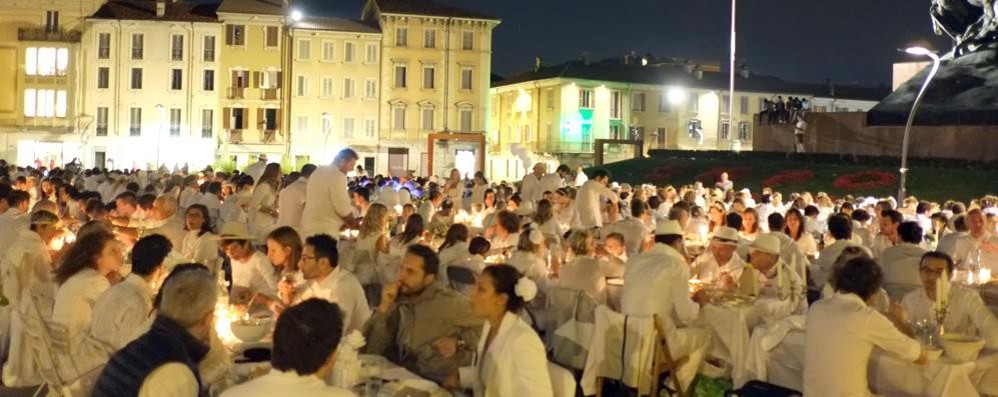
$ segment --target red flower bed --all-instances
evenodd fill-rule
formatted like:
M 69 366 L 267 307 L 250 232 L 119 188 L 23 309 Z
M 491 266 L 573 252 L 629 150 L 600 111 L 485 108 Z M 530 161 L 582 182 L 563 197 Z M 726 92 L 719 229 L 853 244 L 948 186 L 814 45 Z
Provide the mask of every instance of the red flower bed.
M 843 175 L 836 178 L 833 183 L 836 188 L 843 190 L 870 190 L 891 187 L 897 183 L 898 179 L 897 175 L 889 172 L 879 171 L 861 171 Z
M 676 164 L 670 164 L 657 167 L 651 171 L 646 175 L 646 179 L 651 182 L 656 183 L 671 182 L 684 175 L 689 171 L 690 167 Z
M 781 171 L 774 175 L 766 179 L 762 183 L 762 187 L 770 187 L 772 188 L 787 185 L 805 183 L 814 179 L 814 172 L 809 169 L 800 169 L 796 170 L 787 170 Z
M 745 166 L 737 166 L 733 167 L 721 166 L 716 166 L 699 173 L 693 180 L 702 182 L 708 186 L 713 186 L 714 182 L 719 181 L 722 173 L 727 172 L 730 180 L 737 182 L 741 178 L 749 173 L 750 168 Z

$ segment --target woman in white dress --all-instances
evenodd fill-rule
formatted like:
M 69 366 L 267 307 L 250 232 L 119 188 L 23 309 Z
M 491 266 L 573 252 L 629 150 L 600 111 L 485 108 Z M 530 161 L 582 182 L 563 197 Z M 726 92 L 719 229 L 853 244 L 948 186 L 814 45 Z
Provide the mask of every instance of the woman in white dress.
M 542 291 L 546 290 L 549 275 L 552 271 L 549 267 L 546 258 L 546 252 L 545 239 L 541 231 L 534 229 L 528 229 L 519 234 L 516 249 L 509 257 L 507 263 L 515 268 L 540 286 Z
M 560 237 L 565 233 L 558 221 L 555 219 L 554 206 L 550 200 L 543 199 L 538 202 L 535 212 L 532 217 L 532 221 L 536 224 L 540 231 L 544 233 L 548 237 Z
M 193 204 L 185 212 L 185 227 L 187 231 L 182 241 L 180 253 L 186 260 L 202 264 L 217 273 L 218 246 L 217 237 L 212 233 L 213 225 L 208 208 L 201 204 Z
M 448 199 L 454 204 L 454 208 L 460 209 L 464 208 L 463 198 L 465 189 L 465 186 L 459 170 L 455 168 L 451 170 L 450 175 L 443 187 L 443 192 Z
M 439 262 L 439 272 L 437 279 L 440 285 L 445 286 L 449 283 L 447 276 L 447 268 L 458 263 L 466 263 L 470 258 L 469 245 L 468 241 L 469 235 L 469 230 L 467 226 L 463 224 L 458 223 L 450 226 L 447 232 L 443 242 L 438 249 Z
M 517 244 L 519 240 L 519 233 L 520 221 L 519 216 L 512 212 L 504 210 L 495 214 L 495 225 L 485 232 L 488 238 L 491 234 L 490 242 L 492 246 L 492 254 L 503 254 L 513 249 Z
M 419 213 L 414 213 L 408 217 L 403 231 L 391 239 L 389 243 L 389 257 L 386 262 L 392 266 L 387 266 L 378 274 L 380 284 L 384 284 L 396 281 L 398 265 L 410 245 L 421 243 L 425 229 L 423 217 Z
M 803 216 L 799 210 L 791 208 L 786 214 L 786 223 L 784 232 L 794 240 L 798 247 L 807 258 L 812 262 L 814 261 L 818 251 L 816 242 L 812 234 L 805 231 L 805 221 Z
M 472 205 L 485 203 L 485 194 L 489 187 L 489 184 L 482 171 L 477 171 L 474 176 L 471 198 L 471 203 Z M 493 197 L 493 204 L 494 202 L 494 195 Z
M 380 203 L 372 203 L 363 219 L 359 230 L 352 262 L 346 267 L 353 272 L 364 289 L 369 303 L 377 304 L 380 300 L 380 284 L 377 276 L 385 265 L 389 249 L 389 222 L 391 215 L 387 207 Z
M 746 208 L 742 214 L 742 227 L 740 234 L 743 238 L 749 241 L 753 241 L 762 233 L 762 229 L 760 225 L 759 214 L 754 208 Z
M 279 190 L 281 175 L 280 163 L 270 163 L 266 167 L 258 182 L 257 181 L 248 205 L 248 211 L 250 230 L 255 238 L 255 243 L 259 245 L 265 244 L 265 239 L 267 235 L 275 226 L 278 214 L 277 211 L 277 194 Z
M 90 322 L 94 303 L 98 297 L 114 283 L 121 281 L 122 276 L 117 272 L 124 260 L 122 245 L 115 239 L 113 234 L 102 232 L 94 232 L 79 238 L 64 256 L 54 273 L 54 279 L 59 286 L 56 293 L 52 316 L 52 321 L 64 325 L 68 330 L 71 344 L 78 344 Z
M 553 395 L 544 345 L 534 330 L 517 313 L 537 295 L 537 286 L 510 265 L 496 265 L 486 268 L 473 289 L 471 296 L 472 311 L 475 316 L 486 320 L 477 349 L 476 362 L 471 367 L 462 367 L 442 384 L 450 389 L 460 387 L 472 389 L 474 397 L 518 397 L 522 396 L 549 397 Z
M 612 276 L 615 272 L 613 264 L 608 261 L 600 260 L 596 255 L 595 237 L 591 231 L 574 231 L 568 241 L 569 247 L 574 255 L 572 261 L 562 266 L 559 270 L 558 286 L 560 287 L 584 291 L 594 298 L 599 302 L 605 302 L 604 290 L 606 286 L 606 278 Z
M 303 250 L 303 243 L 301 237 L 292 227 L 284 226 L 273 230 L 268 235 L 266 240 L 267 252 L 267 257 L 276 272 L 280 273 L 285 278 L 289 277 L 298 281 L 302 281 L 298 266 Z

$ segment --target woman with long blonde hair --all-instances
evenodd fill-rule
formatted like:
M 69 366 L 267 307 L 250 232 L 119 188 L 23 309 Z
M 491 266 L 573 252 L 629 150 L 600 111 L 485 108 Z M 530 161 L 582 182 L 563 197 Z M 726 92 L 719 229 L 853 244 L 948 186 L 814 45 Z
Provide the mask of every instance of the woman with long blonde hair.
M 348 265 L 348 269 L 354 272 L 365 291 L 368 301 L 374 304 L 380 300 L 380 285 L 378 281 L 378 274 L 384 267 L 389 251 L 389 222 L 391 215 L 386 206 L 380 203 L 372 203 L 362 221 L 359 229 L 357 241 L 352 260 Z
M 275 226 L 278 214 L 277 209 L 277 197 L 282 175 L 279 163 L 269 163 L 256 184 L 249 202 L 248 211 L 250 232 L 255 236 L 255 244 L 260 245 L 265 244 L 267 235 Z

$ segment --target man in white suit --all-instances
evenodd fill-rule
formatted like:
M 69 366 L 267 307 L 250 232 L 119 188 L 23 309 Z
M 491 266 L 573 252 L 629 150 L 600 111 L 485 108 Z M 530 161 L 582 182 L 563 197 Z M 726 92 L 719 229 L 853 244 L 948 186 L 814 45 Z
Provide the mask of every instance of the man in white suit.
M 301 227 L 302 235 L 307 237 L 317 234 L 326 234 L 338 238 L 340 230 L 344 225 L 354 224 L 353 208 L 348 190 L 346 173 L 351 171 L 355 166 L 359 155 L 353 150 L 348 148 L 340 151 L 336 156 L 332 165 L 318 168 L 309 178 L 306 188 L 305 203 L 302 215 Z
M 601 197 L 605 197 L 615 204 L 619 201 L 619 196 L 607 187 L 609 179 L 609 173 L 603 169 L 597 169 L 592 172 L 592 178 L 585 182 L 577 192 L 576 201 L 576 208 L 580 225 L 584 229 L 598 228 L 603 226 L 603 222 L 600 201 L 601 203 Z

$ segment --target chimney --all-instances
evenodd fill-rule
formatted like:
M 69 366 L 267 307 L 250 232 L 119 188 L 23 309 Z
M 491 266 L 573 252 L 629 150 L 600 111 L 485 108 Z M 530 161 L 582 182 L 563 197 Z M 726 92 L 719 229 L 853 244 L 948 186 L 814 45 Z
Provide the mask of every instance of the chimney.
M 543 65 L 543 61 L 541 57 L 540 56 L 536 56 L 534 62 L 534 72 L 537 72 Z
M 166 5 L 165 0 L 157 0 L 156 3 L 156 16 L 158 17 L 162 17 L 165 15 L 165 11 Z
M 583 51 L 582 54 L 582 60 L 584 65 L 588 66 L 590 63 L 590 52 L 588 51 Z
M 703 70 L 696 68 L 693 73 L 694 77 L 699 80 L 702 80 L 703 78 Z
M 691 61 L 687 61 L 684 66 L 684 69 L 687 74 L 693 74 L 697 69 L 695 64 Z
M 747 79 L 750 77 L 750 70 L 748 66 L 743 64 L 740 68 L 740 73 L 742 77 L 742 78 Z

